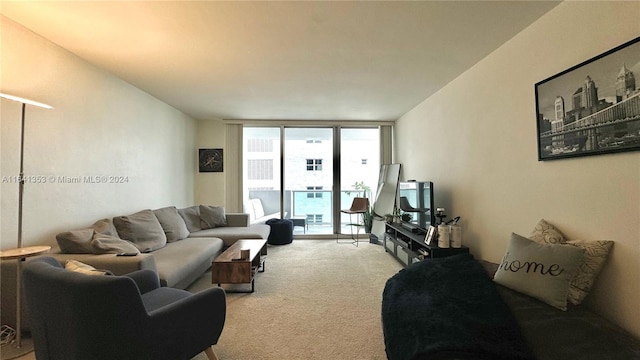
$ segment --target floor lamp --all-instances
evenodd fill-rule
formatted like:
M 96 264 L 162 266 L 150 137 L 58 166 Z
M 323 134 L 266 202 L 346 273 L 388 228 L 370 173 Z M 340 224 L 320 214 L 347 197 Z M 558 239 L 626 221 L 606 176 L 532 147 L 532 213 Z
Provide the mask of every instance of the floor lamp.
M 17 259 L 16 276 L 16 337 L 17 341 L 16 346 L 21 348 L 21 263 L 25 258 L 37 255 L 47 251 L 51 248 L 47 246 L 41 246 L 22 248 L 22 217 L 24 182 L 24 171 L 23 166 L 24 150 L 25 116 L 26 108 L 26 104 L 47 109 L 52 109 L 52 106 L 16 96 L 0 93 L 0 98 L 3 98 L 21 103 L 22 104 L 21 115 L 20 157 L 20 168 L 18 181 L 19 183 L 18 209 L 18 221 L 17 248 L 9 251 L 2 251 L 0 255 L 1 259 Z

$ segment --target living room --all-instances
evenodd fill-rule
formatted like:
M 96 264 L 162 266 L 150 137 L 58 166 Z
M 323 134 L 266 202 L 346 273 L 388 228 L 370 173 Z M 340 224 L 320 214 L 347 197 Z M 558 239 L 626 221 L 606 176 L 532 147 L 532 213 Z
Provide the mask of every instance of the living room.
M 589 306 L 640 338 L 640 277 L 640 153 L 631 152 L 539 162 L 537 156 L 534 84 L 640 36 L 640 2 L 561 2 L 449 83 L 395 119 L 393 161 L 402 164 L 403 179 L 428 179 L 437 184 L 437 206 L 463 218 L 464 243 L 476 257 L 499 263 L 512 232 L 526 235 L 541 217 L 557 224 L 570 239 L 615 240 L 615 245 L 588 301 Z M 197 169 L 197 149 L 205 147 L 224 148 L 228 157 L 231 145 L 226 138 L 223 119 L 195 119 L 121 78 L 126 74 L 114 74 L 73 54 L 74 48 L 63 48 L 8 17 L 2 16 L 2 92 L 17 94 L 53 105 L 53 110 L 28 107 L 25 143 L 25 172 L 32 175 L 128 177 L 126 183 L 98 184 L 28 183 L 24 200 L 24 245 L 54 244 L 57 232 L 88 225 L 101 218 L 170 205 L 182 207 L 198 204 L 227 205 L 229 183 L 224 173 L 202 174 Z M 20 106 L 2 99 L 2 175 L 17 175 L 19 163 Z M 16 183 L 2 182 L 2 249 L 15 248 L 18 192 Z M 145 60 L 143 41 L 135 53 Z M 109 44 L 102 44 L 101 51 L 109 53 Z M 96 28 L 100 26 L 99 17 L 94 18 Z M 241 211 L 228 205 L 229 211 Z

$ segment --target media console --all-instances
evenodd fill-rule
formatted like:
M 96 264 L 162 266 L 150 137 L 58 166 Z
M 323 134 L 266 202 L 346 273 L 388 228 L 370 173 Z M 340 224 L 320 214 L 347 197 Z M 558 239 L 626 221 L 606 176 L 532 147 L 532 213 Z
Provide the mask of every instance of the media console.
M 385 251 L 389 253 L 401 263 L 405 266 L 421 261 L 428 258 L 436 258 L 449 256 L 462 253 L 469 253 L 469 248 L 465 246 L 458 248 L 439 248 L 437 244 L 427 245 L 424 241 L 425 235 L 415 233 L 408 228 L 404 227 L 399 223 L 386 223 L 385 228 L 385 232 L 383 240 Z

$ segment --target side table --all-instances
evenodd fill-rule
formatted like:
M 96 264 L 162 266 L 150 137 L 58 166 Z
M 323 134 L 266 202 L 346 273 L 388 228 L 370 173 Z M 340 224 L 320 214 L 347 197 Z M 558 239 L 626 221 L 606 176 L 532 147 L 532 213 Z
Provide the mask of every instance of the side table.
M 24 247 L 12 249 L 4 251 L 0 251 L 0 260 L 17 260 L 16 275 L 16 347 L 20 349 L 21 345 L 21 268 L 22 262 L 27 258 L 42 254 L 47 252 L 52 248 L 49 246 L 31 246 L 29 247 Z
M 308 227 L 306 223 L 306 217 L 293 217 L 288 220 L 291 220 L 293 222 L 293 226 L 296 227 L 302 227 L 305 234 Z

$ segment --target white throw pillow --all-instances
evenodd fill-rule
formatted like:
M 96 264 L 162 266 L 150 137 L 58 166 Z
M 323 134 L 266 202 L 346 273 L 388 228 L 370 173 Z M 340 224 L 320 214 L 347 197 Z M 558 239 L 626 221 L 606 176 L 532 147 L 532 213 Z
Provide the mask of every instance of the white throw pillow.
M 65 264 L 65 269 L 72 271 L 77 272 L 88 275 L 110 275 L 111 273 L 107 271 L 103 270 L 98 270 L 93 267 L 89 265 L 76 260 L 67 260 Z

